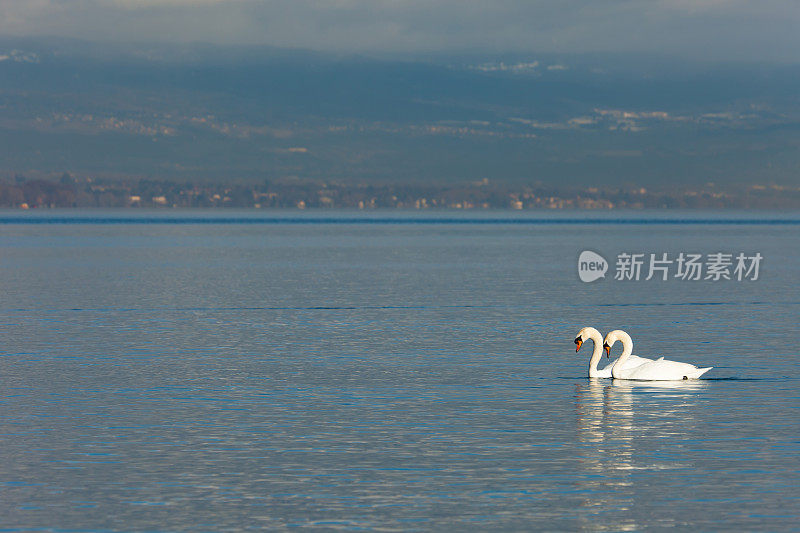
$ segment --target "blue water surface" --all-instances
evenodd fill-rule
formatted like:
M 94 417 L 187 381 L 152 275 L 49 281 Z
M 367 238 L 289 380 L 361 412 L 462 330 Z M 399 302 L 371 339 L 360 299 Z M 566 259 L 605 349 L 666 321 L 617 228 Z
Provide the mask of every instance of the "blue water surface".
M 797 285 L 800 254 L 797 213 L 683 212 L 484 214 L 178 212 L 52 212 L 0 214 L 0 525 L 2 531 L 205 531 L 265 529 L 495 530 L 797 530 L 800 523 L 800 400 L 795 339 L 800 303 Z M 588 248 L 612 261 L 619 253 L 761 253 L 764 258 L 757 281 L 615 281 L 612 275 L 588 285 L 577 278 L 577 256 Z M 576 355 L 572 339 L 584 325 L 629 331 L 640 356 L 659 356 L 714 367 L 703 381 L 654 384 L 585 378 L 591 342 Z

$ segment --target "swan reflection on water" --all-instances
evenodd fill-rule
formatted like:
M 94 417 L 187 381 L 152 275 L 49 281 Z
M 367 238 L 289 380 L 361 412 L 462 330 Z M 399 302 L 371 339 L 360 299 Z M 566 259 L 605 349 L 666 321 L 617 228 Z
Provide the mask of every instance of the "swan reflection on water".
M 677 436 L 692 432 L 698 423 L 692 414 L 697 406 L 698 392 L 708 387 L 708 383 L 698 380 L 669 382 L 590 379 L 576 387 L 576 424 L 579 464 L 582 471 L 577 474 L 579 488 L 586 496 L 578 513 L 583 528 L 595 530 L 634 530 L 653 523 L 645 516 L 638 516 L 635 503 L 659 496 L 648 492 L 660 471 L 686 468 L 690 466 L 662 453 Z M 660 517 L 658 526 L 677 525 Z
M 622 390 L 647 389 L 667 389 L 684 392 L 695 391 L 701 390 L 707 388 L 708 384 L 707 380 L 692 380 L 670 381 L 648 381 L 626 380 L 605 380 L 605 383 L 616 389 Z

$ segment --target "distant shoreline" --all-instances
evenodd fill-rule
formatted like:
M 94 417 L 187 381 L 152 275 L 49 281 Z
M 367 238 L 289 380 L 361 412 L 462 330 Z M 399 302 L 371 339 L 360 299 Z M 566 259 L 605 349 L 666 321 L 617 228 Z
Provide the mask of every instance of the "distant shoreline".
M 102 210 L 88 210 L 57 209 L 59 210 L 25 211 L 0 210 L 0 225 L 458 225 L 558 226 L 585 225 L 719 225 L 793 226 L 800 225 L 800 212 L 785 213 L 750 211 L 733 216 L 732 210 L 643 210 L 611 211 L 600 214 L 581 211 L 564 212 L 552 211 L 545 216 L 541 213 L 494 210 L 479 216 L 465 212 L 439 211 L 432 213 L 413 211 L 356 212 L 345 210 L 332 211 L 316 210 L 301 212 L 294 210 L 239 210 L 231 215 L 221 210 L 186 209 L 165 210 L 142 210 L 132 217 L 126 209 Z M 65 212 L 75 212 L 69 216 Z
M 487 181 L 435 185 L 421 184 L 373 183 L 362 184 L 297 180 L 275 181 L 201 182 L 142 179 L 119 180 L 109 179 L 75 178 L 65 173 L 59 180 L 29 179 L 22 176 L 0 181 L 0 208 L 28 209 L 45 208 L 123 208 L 127 209 L 214 208 L 358 210 L 475 211 L 501 210 L 541 212 L 563 210 L 610 211 L 623 209 L 800 209 L 800 188 L 769 184 L 733 185 L 721 187 L 710 184 L 693 187 L 676 187 L 653 190 L 642 187 L 555 187 L 538 184 L 514 185 Z

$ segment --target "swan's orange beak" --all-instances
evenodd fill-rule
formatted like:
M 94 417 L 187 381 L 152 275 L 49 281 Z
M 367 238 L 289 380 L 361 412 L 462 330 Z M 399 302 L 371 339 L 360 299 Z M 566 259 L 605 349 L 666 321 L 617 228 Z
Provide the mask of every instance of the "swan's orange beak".
M 603 348 L 605 349 L 607 358 L 611 357 L 610 356 L 610 351 L 611 347 L 607 344 L 604 344 Z
M 580 349 L 582 345 L 582 341 L 580 339 L 576 339 L 575 341 L 576 347 L 576 351 L 577 353 Z

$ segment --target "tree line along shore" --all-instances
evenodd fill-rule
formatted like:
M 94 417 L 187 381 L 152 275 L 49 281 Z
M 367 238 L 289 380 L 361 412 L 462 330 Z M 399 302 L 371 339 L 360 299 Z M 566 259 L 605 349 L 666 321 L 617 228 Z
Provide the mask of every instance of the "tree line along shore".
M 451 209 L 566 209 L 663 208 L 800 208 L 800 189 L 775 185 L 745 185 L 722 188 L 710 184 L 656 191 L 638 187 L 606 187 L 560 188 L 538 184 L 526 185 L 491 183 L 487 180 L 457 184 L 409 184 L 387 183 L 357 184 L 294 180 L 254 181 L 241 180 L 227 183 L 179 181 L 151 179 L 108 179 L 76 178 L 66 173 L 56 179 L 28 179 L 20 175 L 0 180 L 0 208 L 210 208 L 219 207 L 242 208 Z

